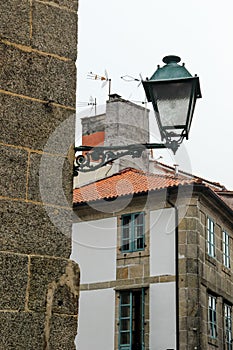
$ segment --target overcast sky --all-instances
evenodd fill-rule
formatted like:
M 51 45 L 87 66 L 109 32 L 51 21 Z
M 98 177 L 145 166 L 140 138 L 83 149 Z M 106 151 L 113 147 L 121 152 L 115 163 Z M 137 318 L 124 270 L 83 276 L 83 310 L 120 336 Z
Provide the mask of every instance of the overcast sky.
M 126 82 L 120 78 L 126 74 L 138 78 L 140 72 L 145 79 L 153 74 L 158 64 L 162 64 L 162 58 L 169 54 L 179 55 L 192 75 L 197 74 L 200 79 L 201 89 L 203 98 L 198 100 L 195 111 L 189 139 L 175 157 L 164 155 L 159 150 L 155 157 L 163 156 L 165 161 L 171 164 L 178 163 L 182 169 L 190 171 L 199 176 L 222 183 L 229 189 L 233 189 L 233 22 L 232 18 L 233 8 L 232 0 L 168 0 L 164 1 L 152 0 L 80 0 L 79 10 L 78 53 L 78 93 L 77 100 L 78 112 L 83 111 L 82 102 L 88 102 L 90 97 L 96 98 L 98 106 L 104 104 L 108 96 L 108 86 L 102 87 L 102 82 L 87 79 L 87 75 L 90 71 L 103 76 L 106 69 L 112 81 L 112 93 L 117 93 L 126 99 L 133 101 L 144 101 L 145 97 L 143 87 L 136 82 Z M 151 135 L 155 134 L 151 127 Z

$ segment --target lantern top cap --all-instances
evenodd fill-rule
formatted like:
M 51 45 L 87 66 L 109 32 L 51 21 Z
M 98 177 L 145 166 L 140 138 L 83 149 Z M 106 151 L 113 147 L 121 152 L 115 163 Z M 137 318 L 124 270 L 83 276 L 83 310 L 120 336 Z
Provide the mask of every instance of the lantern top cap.
M 181 59 L 179 56 L 171 55 L 167 55 L 169 56 L 165 56 L 162 61 L 167 64 L 172 63 L 178 63 L 182 60 Z
M 178 79 L 191 78 L 192 76 L 189 72 L 184 66 L 184 64 L 182 65 L 177 64 L 182 60 L 179 56 L 173 55 L 168 55 L 163 58 L 163 62 L 166 64 L 162 67 L 158 66 L 158 68 L 157 69 L 149 80 L 150 81 L 165 80 Z

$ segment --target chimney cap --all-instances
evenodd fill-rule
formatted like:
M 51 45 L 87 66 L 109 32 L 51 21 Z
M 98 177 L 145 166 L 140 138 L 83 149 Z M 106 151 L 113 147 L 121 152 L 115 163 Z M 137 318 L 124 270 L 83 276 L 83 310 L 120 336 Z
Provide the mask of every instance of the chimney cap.
M 114 94 L 110 94 L 109 97 L 109 101 L 117 99 L 121 99 L 121 96 L 116 93 L 112 93 Z

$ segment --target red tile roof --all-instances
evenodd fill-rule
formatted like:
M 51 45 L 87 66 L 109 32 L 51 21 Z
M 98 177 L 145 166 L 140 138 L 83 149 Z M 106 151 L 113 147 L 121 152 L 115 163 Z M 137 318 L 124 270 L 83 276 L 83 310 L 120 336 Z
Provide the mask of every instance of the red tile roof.
M 199 178 L 188 178 L 182 175 L 175 176 L 174 174 L 166 174 L 166 175 L 146 173 L 142 171 L 131 168 L 127 168 L 118 173 L 111 176 L 81 187 L 74 189 L 73 198 L 74 205 L 104 199 L 112 199 L 117 197 L 135 194 L 142 194 L 151 191 L 183 185 L 200 184 L 204 182 Z

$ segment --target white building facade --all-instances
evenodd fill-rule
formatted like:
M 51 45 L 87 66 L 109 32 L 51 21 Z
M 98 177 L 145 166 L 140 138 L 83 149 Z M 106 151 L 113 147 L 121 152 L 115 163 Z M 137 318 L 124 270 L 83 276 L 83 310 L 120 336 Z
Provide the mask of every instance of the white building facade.
M 130 207 L 118 214 L 107 218 L 102 215 L 97 219 L 92 215 L 93 220 L 87 217 L 74 224 L 73 231 L 73 250 L 71 258 L 79 263 L 81 272 L 80 280 L 81 286 L 80 296 L 79 323 L 77 342 L 77 349 L 84 350 L 94 349 L 99 350 L 105 349 L 126 350 L 153 350 L 176 349 L 176 289 L 175 266 L 175 220 L 173 208 L 150 210 L 143 207 L 141 211 L 138 206 L 134 208 Z

